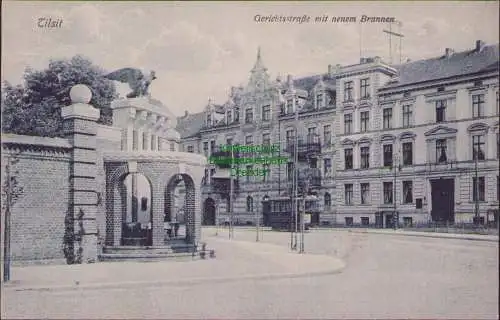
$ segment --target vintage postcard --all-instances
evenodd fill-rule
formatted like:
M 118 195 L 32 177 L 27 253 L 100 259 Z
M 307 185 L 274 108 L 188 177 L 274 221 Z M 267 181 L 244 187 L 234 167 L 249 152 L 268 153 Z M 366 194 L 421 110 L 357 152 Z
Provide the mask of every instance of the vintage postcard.
M 323 1 L 319 2 L 115 1 L 2 1 L 1 62 L 2 97 L 1 102 L 1 318 L 236 319 L 498 319 L 498 259 L 500 187 L 499 1 Z

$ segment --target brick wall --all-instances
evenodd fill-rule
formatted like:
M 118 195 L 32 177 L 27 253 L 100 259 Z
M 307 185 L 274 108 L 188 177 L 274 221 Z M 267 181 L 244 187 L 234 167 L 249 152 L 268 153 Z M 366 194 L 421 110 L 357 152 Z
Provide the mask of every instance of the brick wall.
M 63 245 L 63 238 L 65 230 L 65 216 L 68 210 L 70 157 L 70 144 L 65 139 L 33 137 L 13 135 L 2 135 L 2 157 L 1 168 L 3 190 L 5 175 L 6 157 L 14 155 L 20 160 L 12 166 L 11 172 L 17 171 L 16 177 L 19 185 L 25 190 L 11 210 L 11 251 L 13 264 L 35 260 L 64 260 Z M 4 213 L 2 209 L 2 249 L 4 237 Z

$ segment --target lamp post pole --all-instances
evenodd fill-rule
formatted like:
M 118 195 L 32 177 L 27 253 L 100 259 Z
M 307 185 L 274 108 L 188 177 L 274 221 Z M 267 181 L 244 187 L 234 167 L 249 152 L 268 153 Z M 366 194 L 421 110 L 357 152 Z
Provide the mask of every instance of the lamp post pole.
M 294 249 L 297 250 L 298 240 L 298 207 L 297 203 L 298 197 L 298 145 L 299 137 L 298 139 L 299 129 L 299 112 L 297 103 L 294 98 L 293 102 L 295 106 L 295 128 L 294 159 L 293 163 L 294 171 L 293 196 L 294 222 L 295 226 L 294 231 Z
M 229 203 L 230 216 L 229 227 L 229 239 L 233 238 L 234 237 L 233 232 L 233 207 L 234 209 L 233 202 L 233 192 L 234 186 L 233 175 L 232 175 L 234 167 L 234 149 L 232 144 L 230 145 L 231 151 L 231 157 L 230 182 Z
M 6 203 L 4 231 L 4 248 L 3 281 L 6 282 L 10 281 L 10 248 L 11 218 L 12 193 L 11 174 L 11 158 L 9 157 L 7 158 L 6 173 L 6 182 L 7 186 L 6 197 Z
M 475 195 L 474 199 L 475 209 L 475 224 L 479 226 L 479 188 L 478 169 L 478 156 L 479 150 L 474 150 L 475 174 L 475 182 L 476 180 L 474 191 Z
M 215 235 L 218 236 L 219 228 L 219 206 L 216 202 L 215 207 L 215 217 L 216 231 Z
M 258 210 L 255 210 L 255 217 L 256 233 L 256 242 L 260 241 L 259 240 L 259 219 Z
M 399 168 L 399 156 L 400 155 L 396 154 L 394 160 L 394 182 L 393 186 L 394 192 L 394 204 L 393 223 L 393 229 L 396 230 L 397 228 L 398 221 L 397 212 L 397 197 L 396 199 L 397 191 L 397 172 Z

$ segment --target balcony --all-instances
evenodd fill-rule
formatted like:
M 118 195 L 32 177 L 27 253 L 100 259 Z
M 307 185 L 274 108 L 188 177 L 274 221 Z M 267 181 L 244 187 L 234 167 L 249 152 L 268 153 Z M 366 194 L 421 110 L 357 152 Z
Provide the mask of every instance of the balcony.
M 298 161 L 306 161 L 309 157 L 317 155 L 321 153 L 321 143 L 319 135 L 307 135 L 305 139 L 300 137 L 298 140 L 298 145 L 297 149 L 298 153 Z M 295 141 L 291 140 L 287 142 L 285 151 L 290 153 L 294 156 L 295 150 Z
M 321 170 L 317 168 L 306 168 L 308 169 L 300 170 L 298 178 L 298 182 L 299 188 L 304 188 L 307 186 L 310 188 L 320 187 L 322 178 L 321 174 Z
M 215 164 L 220 168 L 222 168 L 226 169 L 231 167 L 230 158 L 231 160 L 231 151 L 225 148 L 224 149 L 219 146 L 216 146 L 212 151 L 211 156 L 213 159 L 217 159 L 218 160 L 214 160 Z M 241 154 L 237 151 L 233 151 L 233 157 L 235 158 L 239 158 Z
M 230 170 L 220 170 L 213 175 L 211 179 L 210 188 L 211 188 L 211 192 L 219 194 L 224 197 L 228 197 L 230 193 L 230 187 L 231 179 L 233 179 L 233 192 L 238 194 L 240 189 L 239 184 L 239 180 L 235 177 L 230 177 Z

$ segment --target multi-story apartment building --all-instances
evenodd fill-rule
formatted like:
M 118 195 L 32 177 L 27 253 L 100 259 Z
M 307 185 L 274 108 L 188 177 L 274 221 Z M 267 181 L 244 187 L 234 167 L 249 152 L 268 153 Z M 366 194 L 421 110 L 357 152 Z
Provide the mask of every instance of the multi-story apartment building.
M 228 101 L 222 105 L 215 105 L 210 100 L 203 113 L 187 114 L 178 120 L 184 151 L 203 153 L 208 156 L 216 154 L 219 144 L 280 144 L 280 155 L 290 158 L 289 164 L 270 167 L 270 175 L 265 177 L 240 177 L 234 184 L 235 193 L 233 207 L 235 223 L 253 222 L 261 214 L 262 198 L 288 195 L 290 191 L 294 140 L 298 136 L 299 173 L 307 179 L 310 192 L 318 196 L 320 205 L 314 209 L 313 220 L 317 223 L 353 224 L 391 226 L 395 211 L 399 223 L 415 223 L 433 221 L 469 221 L 477 214 L 488 220 L 488 210 L 498 208 L 499 195 L 498 176 L 499 135 L 498 130 L 499 100 L 499 47 L 478 41 L 471 50 L 456 53 L 449 49 L 440 57 L 395 65 L 388 65 L 379 58 L 362 58 L 358 64 L 346 66 L 329 66 L 326 73 L 299 79 L 270 79 L 259 52 L 247 86 L 232 88 Z M 207 223 L 213 223 L 216 204 L 222 219 L 227 219 L 229 205 L 227 199 L 228 170 L 211 164 L 207 169 L 203 197 Z

